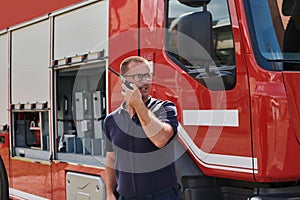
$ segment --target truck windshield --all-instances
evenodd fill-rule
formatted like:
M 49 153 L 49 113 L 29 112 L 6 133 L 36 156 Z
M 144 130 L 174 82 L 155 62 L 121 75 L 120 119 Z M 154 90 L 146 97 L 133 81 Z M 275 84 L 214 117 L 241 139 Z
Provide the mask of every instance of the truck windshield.
M 274 70 L 278 71 L 285 70 L 300 70 L 300 50 L 299 46 L 300 42 L 300 4 L 298 0 L 262 0 L 258 1 L 250 0 L 245 0 L 245 8 L 251 37 L 256 58 L 259 64 L 264 68 L 268 70 Z

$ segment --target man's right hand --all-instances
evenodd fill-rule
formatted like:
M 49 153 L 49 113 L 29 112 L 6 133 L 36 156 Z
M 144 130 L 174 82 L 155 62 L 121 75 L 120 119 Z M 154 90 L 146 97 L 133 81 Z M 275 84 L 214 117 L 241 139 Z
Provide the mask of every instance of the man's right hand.
M 114 167 L 115 157 L 114 152 L 107 152 L 107 156 L 106 160 L 105 169 L 106 187 L 106 200 L 116 200 L 116 198 L 114 194 L 114 192 L 116 185 L 115 169 L 112 167 Z
M 111 194 L 107 194 L 106 199 L 107 200 L 117 200 L 114 194 L 112 192 Z

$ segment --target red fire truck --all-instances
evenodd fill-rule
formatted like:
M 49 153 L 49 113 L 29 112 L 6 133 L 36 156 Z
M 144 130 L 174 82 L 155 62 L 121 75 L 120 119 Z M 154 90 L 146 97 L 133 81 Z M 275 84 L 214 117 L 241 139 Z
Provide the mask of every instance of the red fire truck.
M 172 100 L 177 106 L 179 122 L 178 132 L 180 144 L 176 150 L 176 163 L 178 179 L 183 199 L 300 199 L 300 94 L 297 89 L 300 79 L 299 32 L 296 14 L 297 5 L 291 5 L 288 12 L 282 8 L 282 1 L 260 0 L 140 0 L 136 1 L 122 0 L 79 0 L 74 4 L 54 9 L 29 21 L 25 15 L 21 23 L 11 23 L 0 31 L 0 172 L 0 199 L 105 199 L 104 163 L 106 154 L 102 126 L 103 120 L 107 114 L 119 106 L 122 100 L 120 80 L 108 70 L 109 66 L 119 72 L 118 67 L 122 59 L 131 55 L 141 55 L 151 62 L 154 76 L 152 95 L 158 98 Z M 38 8 L 31 13 L 39 13 Z

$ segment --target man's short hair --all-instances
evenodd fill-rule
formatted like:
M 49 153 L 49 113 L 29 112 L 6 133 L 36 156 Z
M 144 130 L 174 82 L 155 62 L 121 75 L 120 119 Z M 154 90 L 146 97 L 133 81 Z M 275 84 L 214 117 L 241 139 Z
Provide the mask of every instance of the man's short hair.
M 143 63 L 147 65 L 150 71 L 150 65 L 148 61 L 144 58 L 139 56 L 131 56 L 129 57 L 124 59 L 120 65 L 120 69 L 121 75 L 124 75 L 129 69 L 128 67 L 129 63 L 134 62 L 139 63 Z

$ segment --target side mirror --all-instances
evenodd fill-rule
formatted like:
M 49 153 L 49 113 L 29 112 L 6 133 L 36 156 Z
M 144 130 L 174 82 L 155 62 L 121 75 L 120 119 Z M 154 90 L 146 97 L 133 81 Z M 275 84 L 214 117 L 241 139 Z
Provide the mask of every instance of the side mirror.
M 207 62 L 211 62 L 212 48 L 212 17 L 211 13 L 207 11 L 191 13 L 179 17 L 178 26 L 178 39 L 179 53 L 181 57 L 182 57 L 190 63 L 196 65 L 207 66 Z
M 179 2 L 185 5 L 192 7 L 200 7 L 204 5 L 206 5 L 211 1 L 209 0 L 178 0 Z
M 300 6 L 300 3 L 298 3 L 298 0 L 283 0 L 282 7 L 282 14 L 285 16 L 292 16 L 296 11 L 299 15 Z

